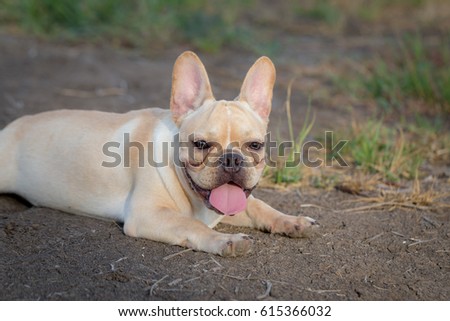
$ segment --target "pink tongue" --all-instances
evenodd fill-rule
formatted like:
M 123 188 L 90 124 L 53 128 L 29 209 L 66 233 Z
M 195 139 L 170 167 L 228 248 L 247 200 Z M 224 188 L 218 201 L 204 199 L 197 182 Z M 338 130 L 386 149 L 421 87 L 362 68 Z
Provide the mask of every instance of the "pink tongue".
M 235 185 L 229 184 L 224 184 L 212 190 L 209 199 L 210 204 L 218 210 L 226 215 L 233 215 L 246 209 L 247 200 L 246 196 L 243 190 L 239 187 Z

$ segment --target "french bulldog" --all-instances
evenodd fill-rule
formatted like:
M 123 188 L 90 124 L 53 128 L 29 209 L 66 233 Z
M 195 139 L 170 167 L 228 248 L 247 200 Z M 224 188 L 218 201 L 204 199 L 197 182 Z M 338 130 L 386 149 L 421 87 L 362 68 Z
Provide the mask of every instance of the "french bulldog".
M 225 256 L 243 256 L 251 250 L 252 238 L 244 234 L 225 234 L 212 229 L 220 222 L 252 228 L 293 237 L 307 236 L 318 224 L 309 217 L 285 215 L 251 195 L 259 180 L 265 165 L 265 137 L 271 108 L 273 87 L 275 80 L 275 67 L 268 57 L 260 57 L 246 74 L 239 96 L 233 101 L 215 100 L 206 71 L 197 55 L 188 51 L 178 57 L 173 68 L 170 109 L 149 108 L 120 114 L 96 111 L 66 110 L 51 111 L 19 118 L 0 131 L 0 193 L 12 193 L 22 196 L 33 205 L 52 208 L 66 212 L 103 218 L 122 222 L 125 234 Z

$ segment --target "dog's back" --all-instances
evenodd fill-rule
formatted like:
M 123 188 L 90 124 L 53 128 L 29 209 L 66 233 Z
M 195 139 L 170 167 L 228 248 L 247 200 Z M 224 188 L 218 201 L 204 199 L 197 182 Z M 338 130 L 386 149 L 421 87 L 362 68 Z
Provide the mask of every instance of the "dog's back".
M 25 198 L 34 205 L 54 208 L 78 214 L 88 213 L 97 216 L 105 216 L 120 220 L 124 204 L 131 188 L 134 166 L 132 158 L 130 168 L 124 168 L 122 163 L 115 167 L 102 166 L 103 162 L 112 160 L 104 154 L 104 145 L 109 142 L 123 142 L 125 133 L 129 134 L 130 140 L 144 143 L 148 141 L 158 121 L 155 115 L 169 112 L 158 109 L 147 109 L 123 114 L 105 113 L 96 111 L 62 110 L 46 112 L 36 115 L 19 118 L 0 131 L 0 193 L 15 193 Z M 117 154 L 123 158 L 123 150 L 117 148 Z M 136 157 L 132 148 L 131 157 Z

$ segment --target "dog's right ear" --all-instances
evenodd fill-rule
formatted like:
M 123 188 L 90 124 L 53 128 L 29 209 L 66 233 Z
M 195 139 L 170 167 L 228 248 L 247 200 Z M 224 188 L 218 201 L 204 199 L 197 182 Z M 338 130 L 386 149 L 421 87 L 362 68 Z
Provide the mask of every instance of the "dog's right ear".
M 178 57 L 174 65 L 172 80 L 172 86 L 170 106 L 173 119 L 177 125 L 178 125 L 182 117 L 190 111 L 194 110 L 202 105 L 205 101 L 214 99 L 207 73 L 204 66 L 196 54 L 190 51 L 186 51 Z

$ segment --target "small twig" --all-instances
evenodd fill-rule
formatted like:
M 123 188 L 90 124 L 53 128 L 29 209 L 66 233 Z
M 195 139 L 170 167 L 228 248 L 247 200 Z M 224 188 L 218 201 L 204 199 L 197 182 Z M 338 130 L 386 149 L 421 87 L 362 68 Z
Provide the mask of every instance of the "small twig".
M 379 204 L 364 206 L 353 208 L 341 210 L 342 213 L 361 212 L 371 210 L 381 207 L 385 206 L 384 202 L 383 204 Z
M 193 250 L 189 248 L 187 249 L 185 249 L 181 251 L 167 256 L 162 259 L 165 261 L 166 261 L 172 258 L 185 253 Z
M 155 282 L 150 288 L 146 288 L 145 290 L 150 290 L 150 296 L 153 296 L 153 293 L 157 285 L 169 276 L 170 275 L 165 275 L 165 276 Z
M 391 231 L 391 233 L 397 236 L 405 238 L 405 235 L 402 234 L 394 231 Z
M 169 286 L 173 286 L 181 282 L 182 280 L 183 279 L 180 278 L 176 279 L 172 281 L 169 283 L 168 284 Z
M 370 242 L 382 236 L 383 234 L 384 236 L 384 232 L 382 232 L 366 240 L 365 242 Z
M 196 280 L 202 278 L 200 277 L 196 277 L 189 279 L 183 282 L 185 283 L 189 283 Z
M 386 291 L 389 289 L 379 287 L 373 284 L 372 285 L 373 287 L 377 289 Z
M 206 290 L 191 290 L 176 288 L 161 288 L 157 291 L 168 292 L 177 292 L 188 293 L 197 294 L 202 293 Z
M 342 210 L 341 212 L 345 213 L 356 212 L 361 212 L 366 211 L 373 210 L 390 206 L 389 211 L 391 211 L 395 209 L 396 208 L 412 208 L 422 210 L 427 210 L 430 208 L 412 204 L 395 202 L 385 202 L 381 203 L 354 208 L 346 209 Z
M 315 208 L 327 210 L 331 211 L 335 211 L 334 210 L 321 206 L 314 204 L 301 204 L 300 207 L 303 208 Z
M 416 245 L 423 243 L 425 243 L 430 242 L 436 240 L 436 238 L 428 240 L 418 240 L 415 242 L 408 245 L 408 247 Z
M 227 274 L 215 272 L 212 272 L 212 274 L 220 275 L 225 277 L 234 279 L 243 281 L 246 280 L 251 280 L 247 277 L 243 277 L 235 276 Z
M 257 296 L 257 299 L 260 300 L 264 299 L 269 296 L 272 288 L 272 283 L 270 281 L 266 280 L 267 281 L 263 281 L 266 285 L 266 290 L 264 294 Z
M 317 290 L 309 288 L 306 288 L 307 291 L 316 293 L 320 294 L 329 293 L 336 293 L 342 291 L 340 290 L 325 290 L 319 289 Z
M 436 238 L 427 240 L 423 240 L 410 237 L 409 238 L 402 234 L 394 231 L 391 231 L 391 233 L 395 235 L 400 237 L 405 238 L 408 240 L 414 242 L 410 244 L 408 244 L 408 247 L 416 245 L 423 243 L 430 242 L 436 240 Z
M 430 224 L 434 227 L 439 227 L 439 224 L 433 220 L 426 216 L 422 216 L 422 219 L 426 222 Z
M 311 208 L 309 207 L 315 208 L 322 209 L 335 212 L 334 211 L 334 210 L 321 206 L 314 204 L 301 204 L 300 207 L 303 208 Z M 300 189 L 296 189 L 295 191 L 297 195 L 301 200 L 302 198 L 301 194 L 299 190 Z
M 111 263 L 110 264 L 112 273 L 113 272 L 116 270 L 115 264 L 121 262 L 123 260 L 127 259 L 127 257 L 122 257 L 124 258 L 121 258 Z
M 211 259 L 214 263 L 218 265 L 218 267 L 223 268 L 223 266 L 215 259 L 211 256 L 210 257 Z

